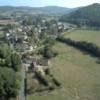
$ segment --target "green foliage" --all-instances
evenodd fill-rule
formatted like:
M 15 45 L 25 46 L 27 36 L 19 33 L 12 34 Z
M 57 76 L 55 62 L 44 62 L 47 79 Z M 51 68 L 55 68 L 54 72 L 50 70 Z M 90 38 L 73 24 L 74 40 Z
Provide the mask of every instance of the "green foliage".
M 5 61 L 5 65 L 9 67 L 11 67 L 11 55 L 7 56 L 9 57 L 6 57 Z
M 47 33 L 51 34 L 55 34 L 55 36 L 58 32 L 58 30 L 57 21 L 52 19 L 53 20 L 48 21 L 45 23 L 47 27 Z
M 29 16 L 23 20 L 22 23 L 24 25 L 36 25 L 41 24 L 41 17 L 39 16 Z
M 57 53 L 54 51 L 53 52 L 53 48 L 52 48 L 56 41 L 54 40 L 56 39 L 50 36 L 46 33 L 44 33 L 42 37 L 41 35 L 41 43 L 39 44 L 43 45 L 42 48 L 39 49 L 38 53 L 43 55 L 43 57 L 47 57 L 45 58 L 49 59 L 53 57 L 56 56 Z
M 7 44 L 2 44 L 0 47 L 0 56 L 1 60 L 0 58 L 0 64 L 2 67 L 5 66 L 11 68 L 12 68 L 16 71 L 18 71 L 20 69 L 21 63 L 21 57 L 16 53 L 12 53 L 12 51 L 9 45 Z
M 72 14 L 62 16 L 60 19 L 61 21 L 65 21 L 73 23 L 78 25 L 79 26 L 85 25 L 89 26 L 98 27 L 100 26 L 100 4 L 92 4 L 94 5 L 90 5 L 85 7 L 80 8 L 74 12 L 70 13 Z
M 57 40 L 61 42 L 74 47 L 80 50 L 81 51 L 86 52 L 91 55 L 96 57 L 100 58 L 100 48 L 95 44 L 89 42 L 83 41 L 76 41 L 69 39 L 71 38 L 58 37 Z
M 9 98 L 14 97 L 15 97 L 17 93 L 17 89 L 16 85 L 17 87 L 16 82 L 16 76 L 15 72 L 11 69 L 4 67 L 6 68 L 0 68 L 0 100 L 9 100 Z
M 4 59 L 10 55 L 11 55 L 11 50 L 9 45 L 7 44 L 1 44 L 0 49 L 0 58 L 4 58 Z
M 20 69 L 21 65 L 21 57 L 16 53 L 15 53 L 11 55 L 11 65 L 14 70 L 17 71 Z
M 0 66 L 4 67 L 5 65 L 5 59 L 0 59 Z
M 51 46 L 53 46 L 55 43 L 56 42 L 54 38 L 50 37 L 47 37 L 44 42 L 44 44 Z
M 41 52 L 42 54 L 45 58 L 49 59 L 56 56 L 58 54 L 54 51 L 53 51 L 51 46 L 50 45 L 46 45 Z
M 14 25 L 9 24 L 7 25 L 2 29 L 6 32 L 10 31 L 9 30 L 14 28 Z
M 20 81 L 18 77 L 15 75 L 17 75 L 15 71 L 18 71 L 21 65 L 21 59 L 19 55 L 15 53 L 12 53 L 12 51 L 9 45 L 7 44 L 1 44 L 0 47 L 0 100 L 9 100 L 9 98 L 17 96 L 16 95 L 20 85 Z

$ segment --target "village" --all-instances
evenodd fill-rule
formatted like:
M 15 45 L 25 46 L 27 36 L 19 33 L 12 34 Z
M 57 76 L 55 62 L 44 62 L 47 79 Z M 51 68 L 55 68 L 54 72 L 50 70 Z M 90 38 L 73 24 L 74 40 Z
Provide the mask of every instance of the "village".
M 47 21 L 49 20 L 44 19 L 38 23 L 36 23 L 36 25 L 30 23 L 25 20 L 16 22 L 17 21 L 11 20 L 1 20 L 0 23 L 1 26 L 0 31 L 3 35 L 1 38 L 1 43 L 3 42 L 9 44 L 9 45 L 11 48 L 13 53 L 17 53 L 22 56 L 21 57 L 22 66 L 21 71 L 22 69 L 21 78 L 21 88 L 19 93 L 18 100 L 25 100 L 25 96 L 23 95 L 31 94 L 42 95 L 42 93 L 49 93 L 49 92 L 61 87 L 61 83 L 57 80 L 56 80 L 51 71 L 50 64 L 50 58 L 55 56 L 56 54 L 55 52 L 51 50 L 52 46 L 48 47 L 50 46 L 48 45 L 52 45 L 51 41 L 56 39 L 57 35 L 58 36 L 65 31 L 71 31 L 75 29 L 76 27 L 76 26 L 71 24 L 58 22 L 53 20 Z M 43 50 L 46 50 L 45 53 Z M 50 48 L 50 50 L 46 48 Z M 41 53 L 42 50 L 42 54 Z M 49 53 L 50 51 L 50 55 Z M 47 34 L 44 34 L 45 33 Z
M 100 0 L 94 0 L 89 1 L 81 0 L 72 0 L 68 1 L 60 0 L 0 0 L 0 100 L 100 100 Z

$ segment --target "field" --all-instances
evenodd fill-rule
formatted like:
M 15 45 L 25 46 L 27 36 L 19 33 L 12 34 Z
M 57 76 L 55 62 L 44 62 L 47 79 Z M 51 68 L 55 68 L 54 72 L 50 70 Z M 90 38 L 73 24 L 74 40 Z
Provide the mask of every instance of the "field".
M 4 25 L 11 24 L 16 24 L 16 22 L 12 20 L 0 20 L 0 25 Z
M 77 30 L 70 33 L 67 33 L 66 31 L 65 36 L 65 37 L 70 38 L 74 40 L 81 41 L 86 41 L 94 43 L 100 46 L 100 31 L 92 30 L 93 31 L 89 30 Z
M 27 100 L 100 100 L 100 65 L 96 62 L 98 62 L 98 59 L 94 58 L 89 55 L 85 54 L 74 48 L 58 42 L 57 43 L 54 47 L 54 48 L 59 54 L 59 55 L 51 60 L 51 69 L 54 76 L 61 82 L 62 86 L 62 88 L 54 91 L 49 94 L 42 96 L 35 96 L 29 95 L 27 96 Z M 99 38 L 100 36 L 100 31 L 84 31 L 78 30 L 76 31 L 66 35 L 66 37 L 69 37 L 76 40 L 87 40 L 92 42 L 95 43 L 100 46 L 99 42 L 100 42 Z M 84 33 L 86 34 L 83 34 Z

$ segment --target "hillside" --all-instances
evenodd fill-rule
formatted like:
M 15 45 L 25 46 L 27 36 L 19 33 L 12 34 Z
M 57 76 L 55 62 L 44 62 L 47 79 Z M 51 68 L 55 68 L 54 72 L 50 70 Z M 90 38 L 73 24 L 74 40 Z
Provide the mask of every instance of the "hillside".
M 95 26 L 100 26 L 100 4 L 96 3 L 85 7 L 82 7 L 77 10 L 76 11 L 71 13 L 68 15 L 63 15 L 60 19 L 61 21 L 65 21 L 80 25 L 84 25 Z
M 9 13 L 16 12 L 29 13 L 45 14 L 66 14 L 74 10 L 72 9 L 63 7 L 53 6 L 39 7 L 22 7 L 24 6 L 20 7 L 6 6 L 1 6 L 0 8 L 0 12 L 11 12 Z

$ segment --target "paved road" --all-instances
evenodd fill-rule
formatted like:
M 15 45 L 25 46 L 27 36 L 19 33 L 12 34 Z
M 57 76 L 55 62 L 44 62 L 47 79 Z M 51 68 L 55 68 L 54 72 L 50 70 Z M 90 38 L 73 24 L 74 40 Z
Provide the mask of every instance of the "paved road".
M 23 64 L 21 72 L 21 80 L 22 78 L 21 83 L 21 88 L 19 94 L 19 100 L 25 100 L 25 82 L 24 84 L 25 78 L 25 68 L 24 64 Z

